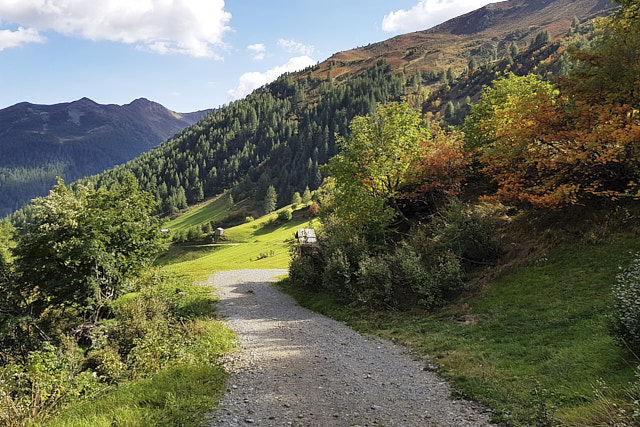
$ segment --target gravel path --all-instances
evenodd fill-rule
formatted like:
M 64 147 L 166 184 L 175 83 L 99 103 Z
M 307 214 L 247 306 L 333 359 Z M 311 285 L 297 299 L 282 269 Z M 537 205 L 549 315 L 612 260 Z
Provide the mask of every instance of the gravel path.
M 226 317 L 228 326 L 238 334 L 240 349 L 225 359 L 225 366 L 232 374 L 227 384 L 228 390 L 219 407 L 210 417 L 211 426 L 441 426 L 488 426 L 488 415 L 479 405 L 464 401 L 450 400 L 450 387 L 435 374 L 424 370 L 424 364 L 413 360 L 404 349 L 389 342 L 370 337 L 361 336 L 343 324 L 298 306 L 293 299 L 269 285 L 278 276 L 287 274 L 287 270 L 241 270 L 215 274 L 208 281 L 219 290 L 218 312 Z

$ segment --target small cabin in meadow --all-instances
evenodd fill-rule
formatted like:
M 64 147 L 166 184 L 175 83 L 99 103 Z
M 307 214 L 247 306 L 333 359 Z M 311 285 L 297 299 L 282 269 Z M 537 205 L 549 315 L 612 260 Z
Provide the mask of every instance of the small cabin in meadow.
M 298 241 L 299 245 L 310 246 L 317 246 L 318 242 L 317 243 L 317 238 L 314 229 L 298 229 L 295 236 Z

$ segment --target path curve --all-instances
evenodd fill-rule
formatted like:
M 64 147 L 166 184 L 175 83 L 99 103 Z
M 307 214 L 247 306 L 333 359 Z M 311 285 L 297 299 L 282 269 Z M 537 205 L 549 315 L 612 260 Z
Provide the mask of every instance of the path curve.
M 232 373 L 227 385 L 227 392 L 218 409 L 210 417 L 211 426 L 466 426 L 488 426 L 488 414 L 478 404 L 450 399 L 450 388 L 446 382 L 433 373 L 424 370 L 424 363 L 413 361 L 405 349 L 385 340 L 362 336 L 343 324 L 298 306 L 293 299 L 269 285 L 278 277 L 287 274 L 287 270 L 241 270 L 217 273 L 208 282 L 219 290 L 218 312 L 226 318 L 227 325 L 237 333 L 240 346 L 238 351 L 225 357 L 224 366 Z

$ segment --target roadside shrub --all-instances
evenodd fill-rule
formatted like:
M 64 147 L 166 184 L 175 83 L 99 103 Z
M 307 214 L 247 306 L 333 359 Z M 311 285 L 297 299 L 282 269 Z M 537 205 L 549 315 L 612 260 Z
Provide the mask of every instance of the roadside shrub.
M 463 263 L 473 266 L 480 264 L 494 263 L 501 255 L 502 249 L 496 237 L 496 220 L 492 211 L 487 209 L 481 211 L 459 201 L 453 201 L 448 205 L 434 225 L 435 237 L 441 246 L 451 251 L 459 257 Z
M 623 344 L 629 347 L 636 355 L 640 355 L 640 256 L 637 255 L 629 268 L 617 275 L 617 281 L 612 290 L 614 298 L 614 332 L 617 339 Z
M 110 341 L 116 342 L 122 356 L 126 357 L 131 350 L 142 340 L 152 336 L 163 336 L 168 334 L 169 324 L 171 318 L 170 309 L 170 301 L 158 292 L 146 287 L 140 293 L 137 298 L 124 302 L 118 311 L 116 317 L 117 323 L 110 334 Z
M 319 255 L 304 247 L 294 246 L 289 265 L 289 277 L 291 281 L 295 286 L 314 291 L 319 291 L 322 287 L 322 277 L 323 265 Z
M 446 251 L 436 257 L 436 261 L 434 265 L 431 269 L 430 279 L 435 287 L 440 290 L 441 296 L 445 299 L 452 298 L 460 294 L 465 288 L 465 284 L 463 278 L 463 274 L 459 258 L 452 251 Z
M 360 261 L 357 273 L 357 281 L 360 298 L 364 303 L 374 305 L 384 305 L 393 306 L 395 305 L 392 297 L 393 289 L 392 273 L 386 260 L 381 257 L 371 257 L 367 256 Z
M 324 268 L 322 277 L 324 286 L 327 290 L 351 297 L 355 296 L 356 293 L 352 283 L 352 275 L 351 266 L 347 257 L 341 249 L 337 249 L 329 257 Z
M 407 284 L 417 303 L 426 308 L 430 308 L 442 304 L 445 299 L 454 297 L 460 293 L 464 288 L 463 274 L 459 259 L 455 254 L 447 250 L 443 250 L 424 253 L 417 250 L 406 243 L 395 252 L 395 267 L 398 272 L 397 276 Z M 407 297 L 407 290 L 403 288 L 404 283 L 400 282 L 397 286 L 396 295 L 402 305 L 411 304 L 411 299 Z
M 85 361 L 85 366 L 86 370 L 90 370 L 97 373 L 96 374 L 100 380 L 110 384 L 115 383 L 122 378 L 125 373 L 126 366 L 122 361 L 117 347 L 111 346 L 105 346 L 105 347 L 89 352 Z
M 428 273 L 422 264 L 421 257 L 410 247 L 404 245 L 396 251 L 395 256 L 396 267 L 399 271 L 400 275 L 404 280 L 415 296 L 417 296 L 420 303 L 426 307 L 430 307 L 436 304 L 440 299 L 437 290 L 431 288 L 432 284 L 429 278 Z
M 10 364 L 0 367 L 0 425 L 14 426 L 31 425 L 35 422 L 43 421 L 52 416 L 61 405 L 75 398 L 93 396 L 101 389 L 98 379 L 90 372 L 78 372 L 77 367 L 77 355 L 73 352 L 66 352 L 45 342 L 40 349 L 31 352 L 25 364 Z
M 245 219 L 245 223 L 249 223 L 255 221 L 254 217 L 252 216 L 246 216 Z

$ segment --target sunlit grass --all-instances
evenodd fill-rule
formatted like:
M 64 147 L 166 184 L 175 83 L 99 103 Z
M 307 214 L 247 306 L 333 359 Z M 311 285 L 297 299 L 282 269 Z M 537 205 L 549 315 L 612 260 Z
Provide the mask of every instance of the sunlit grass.
M 56 418 L 45 424 L 49 426 L 81 427 L 140 426 L 178 426 L 199 426 L 204 420 L 204 414 L 217 405 L 224 392 L 226 379 L 226 374 L 223 368 L 216 366 L 194 365 L 185 365 L 163 370 L 150 378 L 123 385 L 91 401 L 77 404 L 65 410 Z
M 157 264 L 162 265 L 165 271 L 184 276 L 193 281 L 203 281 L 214 272 L 239 269 L 259 269 L 288 268 L 291 244 L 295 239 L 295 232 L 300 228 L 315 227 L 317 220 L 310 221 L 304 214 L 305 210 L 301 209 L 292 220 L 285 222 L 273 222 L 277 216 L 277 212 L 250 222 L 225 230 L 223 245 L 194 247 L 174 245 L 168 248 L 167 252 L 159 257 Z
M 186 230 L 191 227 L 200 225 L 206 222 L 222 220 L 230 212 L 226 202 L 226 196 L 221 195 L 199 205 L 194 206 L 189 209 L 189 211 L 164 224 L 164 228 L 170 229 L 172 233 Z

